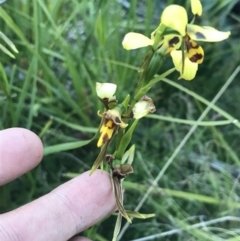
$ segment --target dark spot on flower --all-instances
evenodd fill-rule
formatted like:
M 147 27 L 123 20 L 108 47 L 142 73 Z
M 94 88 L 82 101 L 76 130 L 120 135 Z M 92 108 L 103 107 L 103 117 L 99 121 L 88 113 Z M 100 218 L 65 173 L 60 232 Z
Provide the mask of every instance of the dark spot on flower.
M 184 42 L 186 43 L 186 47 L 188 51 L 191 49 L 198 49 L 199 47 L 199 46 L 195 41 L 192 40 Z
M 168 45 L 171 47 L 174 47 L 178 42 L 179 44 L 180 39 L 179 41 L 179 37 L 176 36 L 174 37 L 168 41 Z
M 190 58 L 190 61 L 196 63 L 197 62 L 203 58 L 203 55 L 198 53 L 194 55 Z
M 105 118 L 103 122 L 103 125 L 106 126 L 109 120 L 110 119 Z
M 117 117 L 116 116 L 114 120 L 115 124 L 121 124 L 121 120 Z
M 206 37 L 200 32 L 196 32 L 195 34 L 198 40 L 199 39 L 206 39 Z
M 102 138 L 104 144 L 105 143 L 109 140 L 108 134 L 106 132 Z

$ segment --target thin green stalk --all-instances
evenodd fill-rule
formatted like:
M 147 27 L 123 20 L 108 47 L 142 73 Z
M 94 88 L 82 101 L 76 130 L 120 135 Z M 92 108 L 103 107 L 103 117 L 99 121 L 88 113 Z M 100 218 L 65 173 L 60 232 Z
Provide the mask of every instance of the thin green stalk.
M 176 123 L 190 125 L 195 125 L 197 121 L 193 120 L 191 120 L 176 118 L 167 116 L 163 116 L 154 114 L 150 114 L 146 116 L 146 118 L 155 119 L 159 120 L 166 121 L 173 123 Z M 200 123 L 197 124 L 200 126 L 217 126 L 233 124 L 233 122 L 236 120 L 220 120 L 218 121 L 203 121 Z

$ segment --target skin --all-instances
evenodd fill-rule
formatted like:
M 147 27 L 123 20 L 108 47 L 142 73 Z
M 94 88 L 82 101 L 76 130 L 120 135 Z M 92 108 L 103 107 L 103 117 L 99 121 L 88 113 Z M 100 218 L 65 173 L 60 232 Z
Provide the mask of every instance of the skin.
M 9 212 L 0 215 L 0 240 L 17 241 L 25 241 L 29 240 L 40 241 L 52 240 L 53 241 L 65 241 L 70 239 L 72 241 L 89 241 L 89 239 L 82 237 L 77 237 L 71 238 L 76 234 L 86 229 L 116 210 L 116 204 L 112 189 L 110 178 L 108 173 L 97 170 L 91 176 L 86 172 L 56 188 L 51 192 L 21 207 Z M 13 128 L 0 131 L 0 186 L 15 179 L 27 172 L 39 164 L 43 155 L 43 146 L 39 138 L 31 131 L 21 128 Z

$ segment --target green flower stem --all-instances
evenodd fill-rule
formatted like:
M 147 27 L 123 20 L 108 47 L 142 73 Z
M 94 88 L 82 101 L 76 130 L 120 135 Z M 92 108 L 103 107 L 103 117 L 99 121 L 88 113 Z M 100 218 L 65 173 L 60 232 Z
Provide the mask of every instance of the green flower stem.
M 147 85 L 140 89 L 140 90 L 134 97 L 134 99 L 136 102 L 143 96 L 156 84 L 164 78 L 170 74 L 176 69 L 174 68 L 173 68 L 169 70 L 155 78 L 152 79 Z
M 90 175 L 92 175 L 95 170 L 100 166 L 102 165 L 104 159 L 107 152 L 108 144 L 109 146 L 110 141 L 108 142 L 106 142 L 101 149 L 101 150 L 92 167 L 90 171 Z
M 144 85 L 148 84 L 151 79 L 154 78 L 154 75 L 157 74 L 157 73 L 161 66 L 165 58 L 161 55 L 160 54 L 155 52 L 151 58 L 151 59 L 148 65 L 144 71 L 142 75 L 143 81 L 142 80 L 142 85 Z
M 137 120 L 136 118 L 130 127 L 127 131 L 123 136 L 120 143 L 119 147 L 115 153 L 114 152 L 114 156 L 117 158 L 115 159 L 121 159 L 123 155 L 124 154 L 126 149 L 132 138 L 132 135 L 135 128 L 138 122 L 138 118 Z
M 149 65 L 154 54 L 153 50 L 152 52 L 151 50 L 146 56 L 142 63 L 140 67 L 140 71 L 142 71 L 142 73 L 139 80 L 136 88 L 135 93 L 136 94 L 142 86 L 145 78 L 144 78 Z
M 159 44 L 163 34 L 166 28 L 163 24 L 160 24 L 155 33 L 154 40 L 153 49 L 156 50 L 157 50 Z
M 162 56 L 158 53 L 156 53 L 159 44 L 163 34 L 166 28 L 164 25 L 160 24 L 156 30 L 155 32 L 154 39 L 154 43 L 152 47 L 152 51 L 149 52 L 146 56 L 140 68 L 144 70 L 143 71 L 138 83 L 135 93 L 137 93 L 144 83 L 145 82 L 149 80 L 147 79 L 152 79 L 152 77 L 156 74 L 158 69 L 162 63 L 162 60 L 163 56 Z
M 134 98 L 127 112 L 127 114 L 130 114 L 134 106 L 139 100 L 142 97 L 156 84 L 164 78 L 172 73 L 175 69 L 176 68 L 173 68 L 169 70 L 160 75 L 155 78 L 152 79 L 146 86 L 142 87 L 134 97 Z
M 128 110 L 127 109 L 130 99 L 130 95 L 128 94 L 122 103 L 122 105 L 124 108 L 124 110 Z M 123 112 L 123 114 L 124 114 L 124 113 Z
M 123 136 L 124 134 L 125 129 L 119 128 L 117 133 L 116 142 L 116 150 L 118 150 Z

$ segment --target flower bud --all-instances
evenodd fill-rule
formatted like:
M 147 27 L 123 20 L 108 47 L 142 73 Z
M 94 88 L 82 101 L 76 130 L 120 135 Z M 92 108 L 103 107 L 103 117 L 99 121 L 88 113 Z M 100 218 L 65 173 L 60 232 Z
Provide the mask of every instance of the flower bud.
M 200 0 L 191 0 L 191 9 L 193 14 L 196 15 L 201 16 L 202 14 L 202 6 Z
M 145 95 L 137 102 L 133 108 L 133 118 L 138 119 L 142 118 L 143 117 L 149 113 L 153 113 L 156 110 L 154 105 L 152 99 Z
M 107 99 L 111 98 L 115 94 L 117 87 L 117 85 L 112 83 L 101 83 L 97 82 L 96 85 L 96 92 L 99 98 L 102 99 Z

